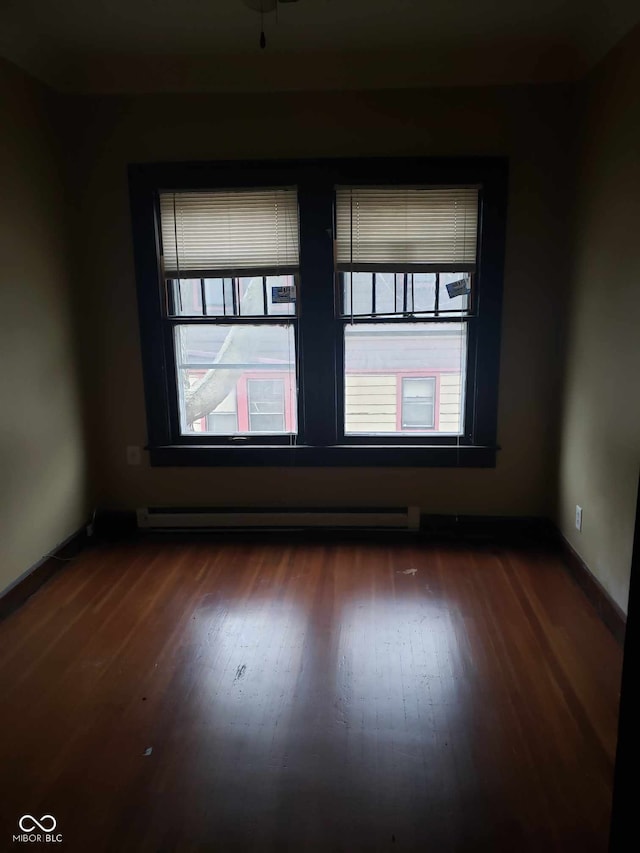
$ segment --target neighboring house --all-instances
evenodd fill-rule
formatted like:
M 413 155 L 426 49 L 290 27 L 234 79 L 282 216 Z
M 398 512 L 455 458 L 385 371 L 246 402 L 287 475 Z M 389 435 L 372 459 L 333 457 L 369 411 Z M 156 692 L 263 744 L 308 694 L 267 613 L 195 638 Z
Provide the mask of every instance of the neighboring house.
M 411 331 L 396 332 L 388 326 L 354 326 L 348 331 L 345 358 L 346 433 L 458 433 L 460 429 L 461 396 L 465 367 L 460 326 L 453 322 L 450 329 L 437 328 L 416 334 Z M 237 379 L 232 390 L 214 412 L 194 422 L 193 431 L 220 434 L 239 432 L 267 432 L 294 433 L 296 429 L 296 405 L 295 360 L 292 352 L 288 352 L 286 336 L 273 337 L 263 336 L 244 368 L 237 368 Z M 228 328 L 220 326 L 199 326 L 190 337 L 190 347 L 186 353 L 189 385 L 193 386 L 210 369 L 228 334 Z

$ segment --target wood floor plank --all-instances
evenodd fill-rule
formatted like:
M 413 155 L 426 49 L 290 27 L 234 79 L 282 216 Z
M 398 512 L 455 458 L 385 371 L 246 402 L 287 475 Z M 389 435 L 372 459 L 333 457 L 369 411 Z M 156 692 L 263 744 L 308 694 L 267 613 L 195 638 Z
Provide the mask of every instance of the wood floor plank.
M 160 536 L 87 549 L 0 626 L 0 783 L 0 849 L 10 849 L 20 816 L 54 814 L 68 851 L 350 851 L 525 851 L 603 853 L 606 849 L 615 749 L 621 650 L 554 555 L 541 549 L 432 543 L 270 538 L 173 541 Z

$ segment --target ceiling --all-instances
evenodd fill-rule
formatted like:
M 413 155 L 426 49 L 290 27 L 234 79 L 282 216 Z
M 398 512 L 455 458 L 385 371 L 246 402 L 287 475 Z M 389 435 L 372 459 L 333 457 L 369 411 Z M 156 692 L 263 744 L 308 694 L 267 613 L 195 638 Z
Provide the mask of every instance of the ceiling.
M 277 13 L 264 15 L 267 49 L 259 50 L 260 15 L 237 0 L 0 0 L 0 54 L 58 89 L 77 92 L 200 91 L 244 91 L 406 87 L 430 85 L 470 85 L 572 80 L 583 76 L 640 18 L 638 0 L 304 0 L 280 5 Z

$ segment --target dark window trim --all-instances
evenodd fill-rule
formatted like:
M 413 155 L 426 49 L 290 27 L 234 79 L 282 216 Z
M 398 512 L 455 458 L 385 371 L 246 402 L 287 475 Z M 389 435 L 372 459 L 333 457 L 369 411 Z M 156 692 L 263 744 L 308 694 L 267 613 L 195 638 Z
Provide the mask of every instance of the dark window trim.
M 290 466 L 295 467 L 375 467 L 379 466 L 396 467 L 462 467 L 485 468 L 494 467 L 497 447 L 442 445 L 338 445 L 319 447 L 280 444 L 275 445 L 208 446 L 198 445 L 149 448 L 151 465 L 175 467 L 203 466 L 234 467 Z
M 168 466 L 203 465 L 236 466 L 276 465 L 397 466 L 433 466 L 494 467 L 497 448 L 497 415 L 502 289 L 506 219 L 508 165 L 505 157 L 470 158 L 387 158 L 191 163 L 134 164 L 128 167 L 150 460 L 152 465 Z M 412 436 L 400 444 L 342 443 L 339 427 L 339 382 L 342 357 L 342 331 L 344 320 L 335 310 L 335 296 L 332 242 L 334 185 L 343 184 L 479 184 L 481 188 L 480 233 L 476 299 L 477 321 L 469 324 L 468 357 L 475 373 L 475 381 L 466 394 L 465 435 L 458 439 L 429 437 L 428 446 Z M 176 386 L 172 373 L 170 341 L 165 340 L 170 324 L 163 324 L 163 284 L 160 277 L 158 245 L 157 192 L 163 190 L 273 186 L 297 184 L 300 208 L 301 304 L 297 333 L 307 390 L 300 382 L 298 422 L 305 443 L 290 448 L 288 435 L 268 445 L 259 441 L 203 445 L 201 436 L 181 437 L 176 445 Z

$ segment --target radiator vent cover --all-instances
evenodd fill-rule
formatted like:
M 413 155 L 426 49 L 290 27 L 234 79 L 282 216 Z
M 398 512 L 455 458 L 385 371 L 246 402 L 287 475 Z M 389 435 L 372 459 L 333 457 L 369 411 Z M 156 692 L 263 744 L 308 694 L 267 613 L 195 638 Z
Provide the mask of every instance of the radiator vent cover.
M 404 508 L 312 509 L 260 509 L 252 508 L 226 509 L 143 508 L 137 509 L 137 524 L 140 529 L 162 531 L 240 529 L 318 528 L 337 529 L 372 529 L 418 530 L 420 525 L 420 512 L 418 506 Z

